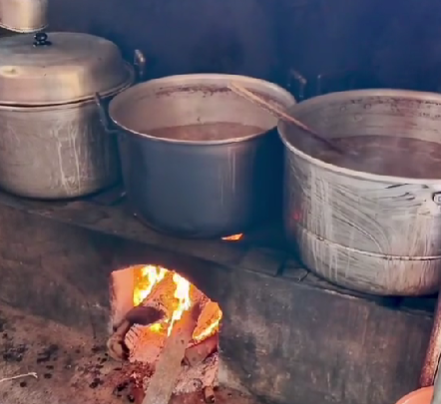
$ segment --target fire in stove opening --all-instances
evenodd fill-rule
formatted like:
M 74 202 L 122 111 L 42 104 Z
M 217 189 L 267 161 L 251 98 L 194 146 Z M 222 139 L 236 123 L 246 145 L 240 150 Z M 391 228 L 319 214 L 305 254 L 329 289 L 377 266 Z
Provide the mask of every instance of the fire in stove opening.
M 159 266 L 150 265 L 135 268 L 135 281 L 133 293 L 133 303 L 135 307 L 151 304 L 160 306 L 159 308 L 164 311 L 165 315 L 163 319 L 155 323 L 150 327 L 153 332 L 166 332 L 169 336 L 175 323 L 180 320 L 184 311 L 189 310 L 192 305 L 197 303 L 203 305 L 203 309 L 200 315 L 201 319 L 193 333 L 193 340 L 200 341 L 214 333 L 218 329 L 222 317 L 222 313 L 218 304 L 212 301 L 187 280 L 175 272 Z
M 222 313 L 218 303 L 211 300 L 195 286 L 175 271 L 154 265 L 143 265 L 112 272 L 110 281 L 111 299 L 111 335 L 107 344 L 110 354 L 114 359 L 145 364 L 153 378 L 157 365 L 173 343 L 175 336 L 180 333 L 179 341 L 186 341 L 179 362 L 182 366 L 175 387 L 176 393 L 184 391 L 188 392 L 198 390 L 190 380 L 200 379 L 199 388 L 216 384 L 218 356 L 218 334 Z

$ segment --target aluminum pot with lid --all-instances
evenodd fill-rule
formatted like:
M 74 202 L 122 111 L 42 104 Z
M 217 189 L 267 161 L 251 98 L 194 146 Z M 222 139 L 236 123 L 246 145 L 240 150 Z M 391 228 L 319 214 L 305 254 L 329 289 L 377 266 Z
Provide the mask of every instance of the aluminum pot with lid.
M 344 287 L 364 292 L 385 295 L 414 296 L 434 293 L 439 289 L 441 274 L 441 171 L 437 170 L 441 162 L 441 133 L 440 129 L 441 107 L 441 95 L 428 93 L 399 90 L 360 90 L 328 94 L 310 99 L 291 108 L 290 113 L 323 135 L 345 144 L 360 145 L 362 154 L 357 157 L 337 156 L 338 160 L 326 160 L 323 149 L 319 154 L 305 140 L 305 135 L 280 121 L 278 129 L 286 150 L 284 221 L 288 238 L 294 250 L 299 250 L 302 260 L 310 269 L 332 282 Z M 422 170 L 422 162 L 432 160 L 439 165 Z M 419 154 L 426 160 L 415 160 Z M 368 149 L 372 144 L 377 145 L 375 149 Z
M 274 130 L 277 121 L 273 116 L 229 91 L 226 86 L 232 81 L 285 108 L 296 102 L 291 94 L 274 84 L 249 77 L 218 74 L 193 74 L 162 78 L 136 85 L 116 96 L 109 105 L 109 114 L 112 121 L 117 126 L 124 181 L 128 197 L 133 208 L 142 220 L 155 229 L 183 237 L 196 238 L 221 237 L 243 232 L 253 225 L 275 213 L 275 207 L 281 198 L 282 152 L 281 144 Z M 191 130 L 189 125 L 200 128 L 201 138 L 167 138 L 155 131 L 167 128 L 184 127 L 184 132 Z M 208 124 L 224 124 L 223 138 L 208 136 Z M 232 132 L 238 123 L 256 128 L 249 132 L 245 129 Z
M 116 141 L 105 133 L 100 122 L 98 109 L 93 99 L 97 92 L 106 100 L 133 84 L 135 75 L 133 67 L 124 61 L 116 44 L 102 38 L 82 33 L 55 32 L 49 34 L 39 33 L 34 36 L 28 34 L 0 39 L 0 150 L 0 187 L 10 192 L 21 196 L 46 199 L 71 198 L 92 193 L 116 183 L 121 176 Z M 144 62 L 140 56 L 139 65 Z

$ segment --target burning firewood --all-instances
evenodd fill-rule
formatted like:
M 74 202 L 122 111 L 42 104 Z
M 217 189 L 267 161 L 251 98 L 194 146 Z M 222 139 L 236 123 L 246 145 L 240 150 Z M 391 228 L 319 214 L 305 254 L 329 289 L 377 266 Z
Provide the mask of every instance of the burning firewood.
M 129 349 L 130 352 L 129 361 L 139 361 L 149 363 L 155 363 L 165 345 L 167 337 L 167 332 L 170 332 L 170 321 L 158 322 L 154 327 L 143 327 L 136 325 L 130 328 L 126 334 L 125 340 L 125 344 Z M 198 289 L 194 286 L 190 286 L 188 291 L 189 299 L 192 305 L 197 305 L 203 308 L 201 316 L 199 317 L 197 329 L 200 323 L 200 319 L 203 318 L 203 313 L 211 312 L 209 299 Z M 203 335 L 206 325 L 204 320 L 204 326 L 198 330 L 198 334 Z M 149 295 L 145 304 L 150 305 L 153 293 Z M 172 300 L 168 297 L 170 305 L 175 305 L 176 299 Z M 171 320 L 172 314 L 168 317 L 164 315 L 164 319 Z M 162 286 L 162 280 L 158 287 Z M 196 335 L 196 329 L 192 335 Z
M 140 305 L 148 307 L 153 307 L 163 312 L 166 318 L 170 318 L 174 309 L 176 305 L 174 295 L 176 289 L 176 285 L 173 279 L 174 272 L 170 271 L 165 274 L 163 279 L 159 282 L 155 284 L 150 293 L 143 301 Z
M 149 325 L 154 323 L 165 317 L 169 318 L 172 312 L 169 300 L 173 297 L 174 291 L 176 287 L 173 278 L 173 272 L 168 272 L 162 280 L 153 286 L 150 294 L 137 306 L 133 308 L 126 314 L 124 319 L 110 338 L 107 343 L 109 354 L 113 359 L 120 360 L 124 360 L 128 359 L 129 351 L 125 341 L 127 334 L 134 324 Z
M 177 375 L 170 392 L 202 390 L 206 386 L 212 386 L 216 373 L 216 357 L 211 355 L 217 350 L 218 342 L 218 329 L 222 314 L 218 304 L 213 302 L 196 287 L 173 271 L 150 265 L 136 268 L 124 276 L 118 272 L 120 283 L 117 278 L 112 279 L 114 292 L 124 281 L 131 291 L 131 295 L 126 293 L 116 301 L 114 313 L 119 315 L 120 322 L 114 333 L 108 341 L 109 354 L 116 359 L 149 364 L 154 370 L 163 359 L 164 352 L 169 345 L 169 340 L 177 327 L 182 327 L 183 323 L 188 323 L 188 307 L 198 307 L 198 315 L 193 326 L 179 363 L 176 367 Z M 144 385 L 149 390 L 151 379 L 147 379 Z M 125 312 L 119 307 L 126 307 Z M 132 305 L 129 311 L 130 301 Z M 115 324 L 115 316 L 112 323 Z
M 186 349 L 184 359 L 184 363 L 190 366 L 196 366 L 203 362 L 210 355 L 217 350 L 219 341 L 219 337 L 217 331 L 216 333 L 205 339 L 190 346 Z
M 191 309 L 183 313 L 182 318 L 175 324 L 169 337 L 166 342 L 163 350 L 156 366 L 155 372 L 149 383 L 144 400 L 141 404 L 168 404 L 173 392 L 176 382 L 181 371 L 181 363 L 184 357 L 186 348 L 191 340 L 201 312 L 201 308 L 199 304 L 195 304 Z
M 218 304 L 212 301 L 208 301 L 204 306 L 200 318 L 199 318 L 197 327 L 194 333 L 194 337 L 196 341 L 200 341 L 214 333 L 217 329 L 219 325 L 222 315 Z
M 201 363 L 210 355 L 217 350 L 218 344 L 218 335 L 217 330 L 222 314 L 217 303 L 210 301 L 204 305 L 201 315 L 198 320 L 198 324 L 193 335 L 196 341 L 192 346 L 188 347 L 185 354 L 184 363 L 190 366 L 196 366 Z
M 146 325 L 155 323 L 164 317 L 164 313 L 156 308 L 150 307 L 143 307 L 137 306 L 131 310 L 125 315 L 127 316 L 108 340 L 107 345 L 108 350 L 111 357 L 116 360 L 127 360 L 129 353 L 129 351 L 125 343 L 125 338 L 127 333 L 134 324 L 141 324 Z

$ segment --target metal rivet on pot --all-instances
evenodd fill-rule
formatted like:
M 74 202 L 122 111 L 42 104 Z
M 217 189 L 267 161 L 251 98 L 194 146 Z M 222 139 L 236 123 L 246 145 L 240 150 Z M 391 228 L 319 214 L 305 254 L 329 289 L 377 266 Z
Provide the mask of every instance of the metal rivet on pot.
M 434 193 L 432 197 L 434 202 L 438 205 L 441 205 L 441 192 L 437 192 L 435 193 Z

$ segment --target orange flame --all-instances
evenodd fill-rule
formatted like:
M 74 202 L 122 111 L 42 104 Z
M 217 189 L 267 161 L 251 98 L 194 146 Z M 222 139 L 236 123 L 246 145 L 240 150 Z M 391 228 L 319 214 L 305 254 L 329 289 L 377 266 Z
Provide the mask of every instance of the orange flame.
M 244 235 L 243 233 L 239 233 L 241 234 L 230 235 L 232 236 L 223 237 L 222 240 L 227 241 L 238 241 L 242 239 Z
M 183 313 L 191 307 L 190 292 L 190 283 L 179 275 L 175 273 L 173 276 L 173 280 L 176 285 L 176 289 L 174 295 L 175 298 L 178 299 L 178 306 L 173 312 L 168 329 L 167 335 L 170 335 L 174 325 L 176 321 L 177 321 L 182 317 Z
M 176 322 L 180 320 L 184 312 L 190 308 L 192 304 L 191 297 L 191 288 L 195 288 L 195 286 L 178 274 L 160 266 L 148 265 L 141 268 L 141 270 L 136 274 L 133 298 L 134 305 L 139 305 L 149 296 L 156 285 L 162 282 L 168 273 L 173 272 L 173 282 L 175 286 L 173 297 L 170 295 L 166 302 L 172 312 L 171 316 L 159 322 L 152 324 L 149 328 L 152 332 L 161 333 L 165 332 L 170 335 Z M 202 325 L 198 325 L 195 330 L 193 336 L 193 341 L 201 341 L 210 336 L 218 329 L 222 316 L 222 312 L 216 302 L 211 302 L 212 313 Z
M 168 270 L 158 266 L 148 265 L 141 268 L 140 275 L 135 281 L 136 285 L 134 291 L 134 305 L 136 306 L 140 304 L 151 292 L 156 283 L 160 282 L 165 276 Z
M 213 320 L 213 322 L 202 331 L 199 333 L 194 333 L 192 338 L 196 341 L 201 341 L 207 338 L 213 334 L 215 330 L 217 330 L 219 327 L 222 316 L 222 314 L 221 310 L 218 310 L 217 315 Z

